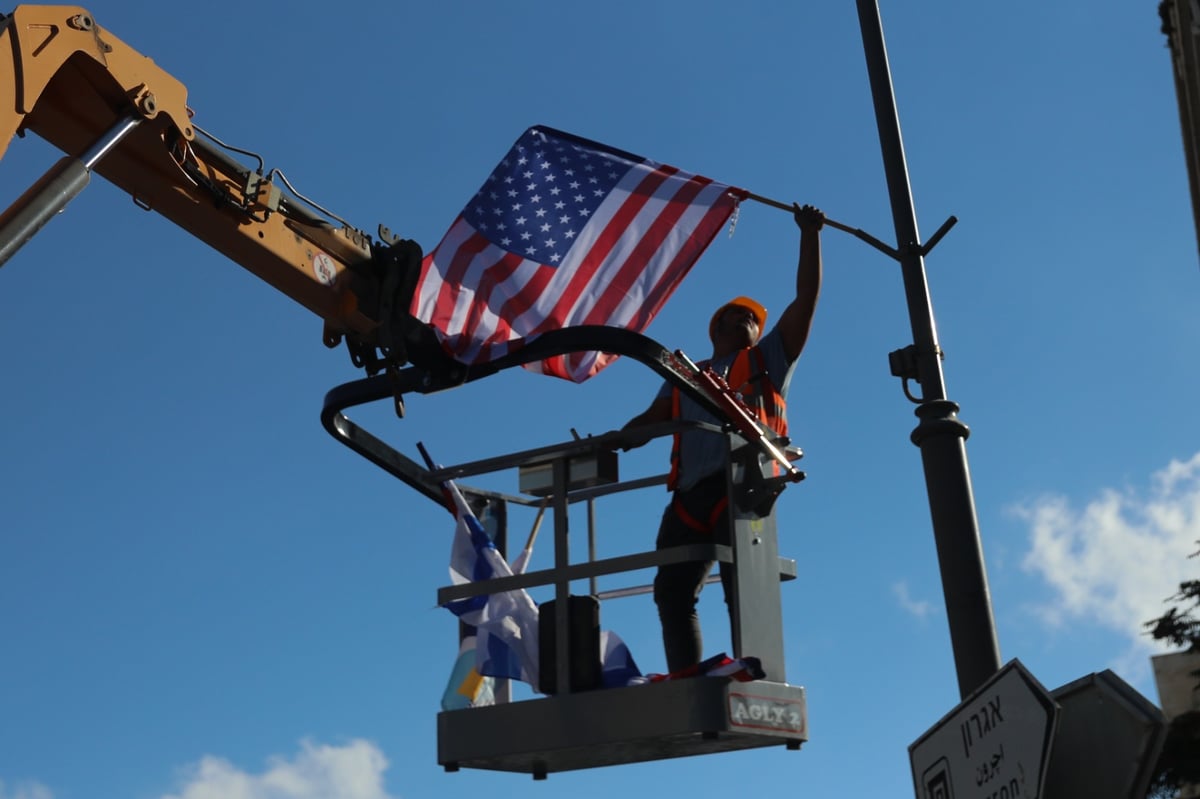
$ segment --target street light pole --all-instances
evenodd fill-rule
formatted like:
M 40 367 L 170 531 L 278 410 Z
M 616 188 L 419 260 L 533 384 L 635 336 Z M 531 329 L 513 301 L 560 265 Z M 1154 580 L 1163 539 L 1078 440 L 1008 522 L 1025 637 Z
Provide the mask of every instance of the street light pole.
M 957 418 L 958 406 L 947 399 L 935 323 L 924 268 L 924 256 L 948 228 L 952 219 L 923 248 L 920 241 L 877 0 L 856 0 L 897 241 L 896 258 L 900 263 L 915 347 L 894 354 L 893 373 L 917 380 L 922 390 L 916 414 L 920 421 L 910 437 L 921 453 L 960 693 L 965 698 L 1000 669 L 1000 658 L 965 448 L 970 429 Z

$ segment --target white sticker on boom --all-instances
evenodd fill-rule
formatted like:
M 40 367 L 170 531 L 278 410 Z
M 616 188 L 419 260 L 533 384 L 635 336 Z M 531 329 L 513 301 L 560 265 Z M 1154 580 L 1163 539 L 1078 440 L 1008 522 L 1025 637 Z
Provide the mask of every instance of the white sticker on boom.
M 313 271 L 318 281 L 325 285 L 332 285 L 336 276 L 336 267 L 334 261 L 329 255 L 322 252 L 319 252 L 314 255 L 312 262 Z
M 731 691 L 728 696 L 729 722 L 733 726 L 793 732 L 803 732 L 805 728 L 805 708 L 803 703 L 792 699 L 755 696 Z

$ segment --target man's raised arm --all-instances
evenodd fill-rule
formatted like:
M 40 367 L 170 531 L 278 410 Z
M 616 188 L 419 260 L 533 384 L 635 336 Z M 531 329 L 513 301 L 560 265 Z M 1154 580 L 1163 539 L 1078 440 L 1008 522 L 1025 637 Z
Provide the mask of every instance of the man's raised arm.
M 794 218 L 801 232 L 796 280 L 796 296 L 781 316 L 778 325 L 787 357 L 792 361 L 798 358 L 805 346 L 810 332 L 822 281 L 822 262 L 820 232 L 825 220 L 824 214 L 818 209 L 809 205 L 802 206 L 794 204 Z

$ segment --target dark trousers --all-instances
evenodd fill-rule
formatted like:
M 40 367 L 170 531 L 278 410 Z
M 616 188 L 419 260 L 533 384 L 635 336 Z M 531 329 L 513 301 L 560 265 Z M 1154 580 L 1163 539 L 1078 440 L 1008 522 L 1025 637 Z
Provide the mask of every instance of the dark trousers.
M 654 581 L 654 598 L 661 622 L 664 646 L 669 672 L 674 672 L 699 663 L 702 658 L 702 634 L 696 607 L 702 589 L 715 561 L 709 559 L 660 566 Z M 676 491 L 663 515 L 656 542 L 656 549 L 692 544 L 730 544 L 728 504 L 725 491 L 725 474 L 721 471 L 685 491 Z M 730 564 L 720 563 L 720 573 L 728 607 L 732 572 Z

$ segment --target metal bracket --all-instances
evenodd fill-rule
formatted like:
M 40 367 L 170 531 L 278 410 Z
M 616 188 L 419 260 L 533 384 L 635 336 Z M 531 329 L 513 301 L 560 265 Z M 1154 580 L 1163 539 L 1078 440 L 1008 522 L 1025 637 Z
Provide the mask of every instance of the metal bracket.
M 377 232 L 380 240 L 384 243 L 390 245 L 396 245 L 403 239 L 398 235 L 393 233 L 390 228 L 380 223 Z
M 919 375 L 917 359 L 917 347 L 911 344 L 903 348 L 892 352 L 888 355 L 890 369 L 892 376 L 908 379 L 919 379 Z
M 913 395 L 909 387 L 909 380 L 920 381 L 918 355 L 918 351 L 916 345 L 910 345 L 892 352 L 888 355 L 891 374 L 902 379 L 903 390 L 906 397 L 915 404 L 921 404 L 924 400 Z
M 956 217 L 951 214 L 947 219 L 935 232 L 925 244 L 920 249 L 920 254 L 923 258 L 932 250 L 958 221 Z
M 894 248 L 862 230 L 839 225 L 838 228 L 862 240 L 895 260 L 900 261 L 907 255 L 915 254 L 921 257 L 928 255 L 932 250 L 958 221 L 956 217 L 952 215 L 941 225 L 924 245 L 918 246 L 914 244 L 910 244 L 900 249 Z
M 889 353 L 889 364 L 892 375 L 903 379 L 903 389 L 906 397 L 915 404 L 922 404 L 926 400 L 914 396 L 909 389 L 908 380 L 914 380 L 920 383 L 919 350 L 915 345 L 909 345 L 901 349 Z M 936 355 L 940 359 L 944 358 L 944 354 L 939 347 Z

